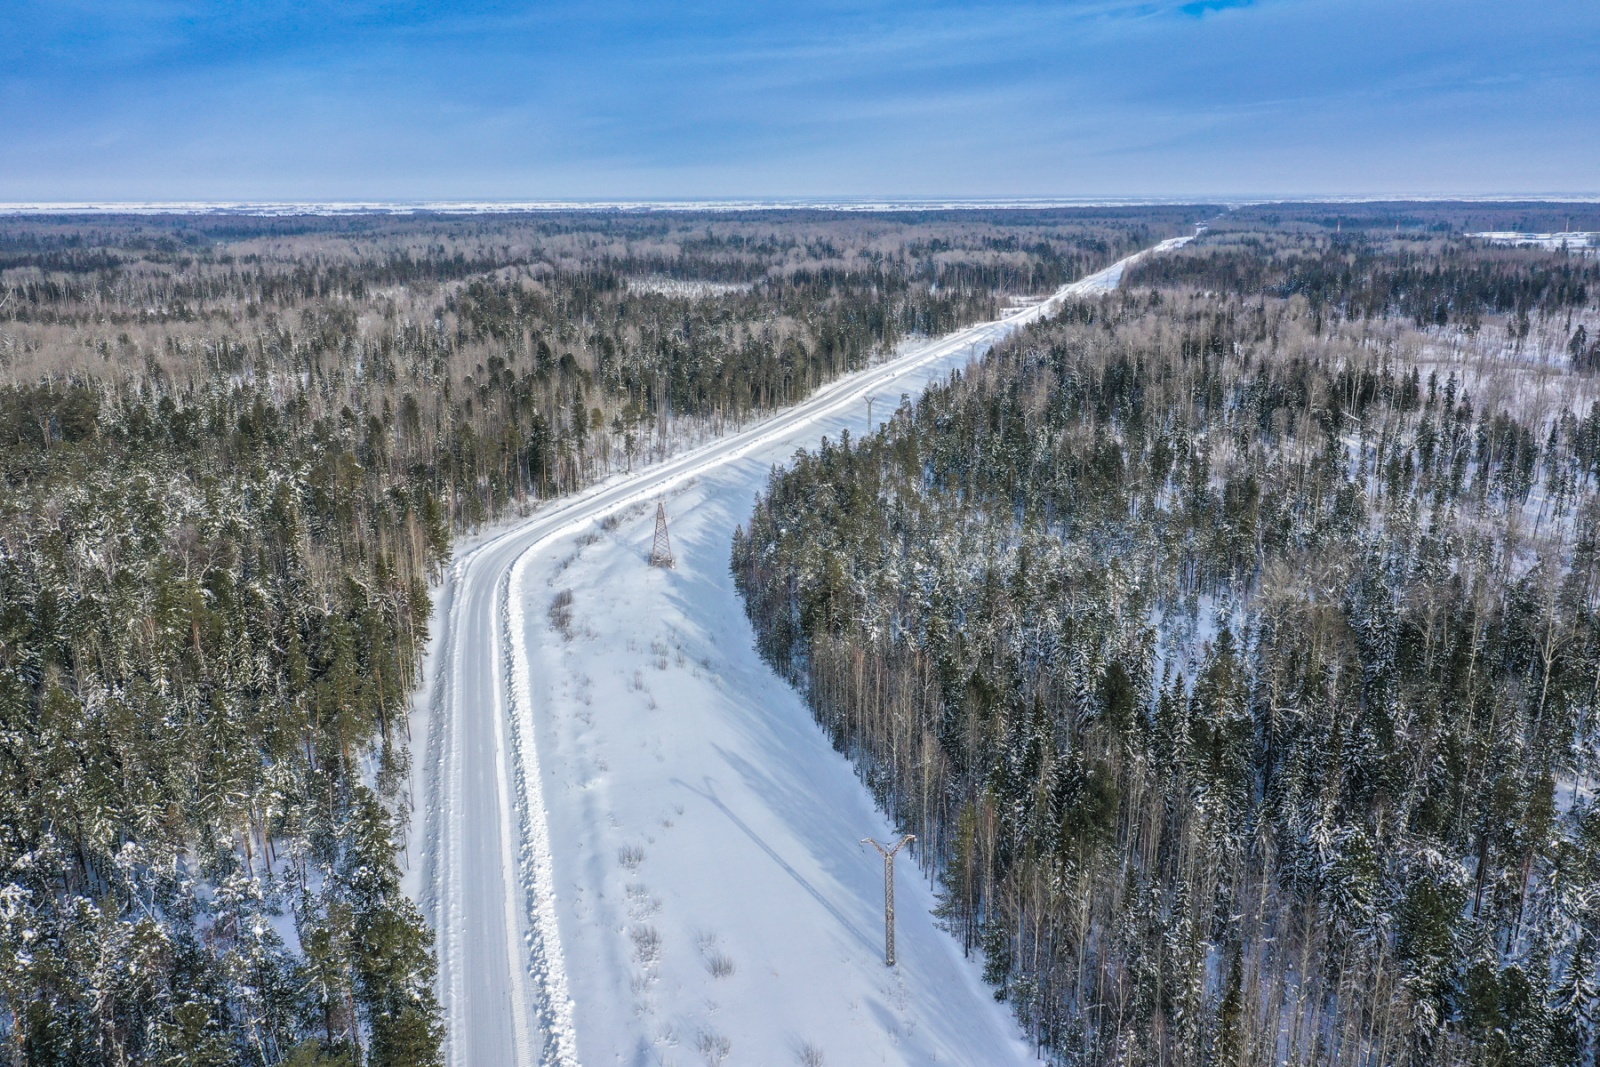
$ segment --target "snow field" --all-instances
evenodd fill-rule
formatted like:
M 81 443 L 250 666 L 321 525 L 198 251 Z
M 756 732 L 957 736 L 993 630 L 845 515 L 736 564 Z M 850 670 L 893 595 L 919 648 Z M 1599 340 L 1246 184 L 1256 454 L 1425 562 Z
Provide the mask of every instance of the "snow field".
M 860 838 L 894 833 L 843 757 L 832 750 L 799 696 L 760 661 L 727 568 L 728 538 L 768 465 L 755 457 L 710 473 L 668 497 L 679 567 L 669 572 L 645 565 L 655 516 L 649 507 L 635 507 L 615 530 L 562 541 L 565 557 L 530 565 L 524 593 L 535 676 L 541 678 L 535 721 L 547 768 L 545 781 L 562 939 L 572 972 L 580 1060 L 587 1064 L 812 1063 L 838 1064 L 1007 1064 L 1033 1061 L 1004 1005 L 997 1004 L 955 941 L 935 925 L 933 890 L 908 854 L 897 867 L 898 968 L 883 964 L 882 861 Z M 547 605 L 567 589 L 572 592 L 570 638 L 548 621 Z

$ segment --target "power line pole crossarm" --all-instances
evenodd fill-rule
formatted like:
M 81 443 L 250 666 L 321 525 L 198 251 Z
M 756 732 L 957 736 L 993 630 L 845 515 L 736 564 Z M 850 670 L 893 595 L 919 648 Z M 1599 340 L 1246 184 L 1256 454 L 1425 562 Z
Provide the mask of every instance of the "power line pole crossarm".
M 861 839 L 861 844 L 871 844 L 884 858 L 885 951 L 885 966 L 893 967 L 896 963 L 895 952 L 894 907 L 894 857 L 905 846 L 915 840 L 915 835 L 905 835 L 899 842 L 889 847 L 871 838 Z

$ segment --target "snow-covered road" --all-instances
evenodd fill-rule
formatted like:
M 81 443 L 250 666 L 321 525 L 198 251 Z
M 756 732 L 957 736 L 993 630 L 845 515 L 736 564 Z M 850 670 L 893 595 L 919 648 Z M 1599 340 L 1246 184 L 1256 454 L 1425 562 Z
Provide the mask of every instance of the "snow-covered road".
M 878 418 L 1065 297 L 1115 288 L 1128 259 L 1034 306 L 931 342 L 908 344 L 892 359 L 839 381 L 751 429 L 554 504 L 459 555 L 440 594 L 423 695 L 415 714 L 417 814 L 409 881 L 436 930 L 452 1067 L 540 1064 L 1032 1063 L 1031 1050 L 953 939 L 935 926 L 933 889 L 908 856 L 899 865 L 898 969 L 882 965 L 881 861 L 858 840 L 892 832 L 842 757 L 833 751 L 799 697 L 760 661 L 728 573 L 729 540 L 771 467 L 824 437 L 866 429 L 866 396 L 876 396 Z M 646 567 L 656 499 L 667 500 L 678 564 L 672 571 Z M 552 599 L 571 590 L 570 623 L 551 620 Z

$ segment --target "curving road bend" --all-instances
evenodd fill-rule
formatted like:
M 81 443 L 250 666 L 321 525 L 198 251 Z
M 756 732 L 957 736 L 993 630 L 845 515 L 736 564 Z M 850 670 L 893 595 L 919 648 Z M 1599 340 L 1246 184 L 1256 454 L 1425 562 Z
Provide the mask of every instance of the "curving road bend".
M 1116 289 L 1127 266 L 1146 255 L 1176 247 L 1190 239 L 1176 237 L 1065 287 L 1046 301 L 938 339 L 908 345 L 889 360 L 836 381 L 805 401 L 749 429 L 662 463 L 541 508 L 533 516 L 459 554 L 440 591 L 417 723 L 426 729 L 426 747 L 413 773 L 421 829 L 408 882 L 437 934 L 439 989 L 448 1028 L 447 1061 L 454 1067 L 549 1064 L 576 1067 L 579 1043 L 557 915 L 559 908 L 534 717 L 522 590 L 523 570 L 552 542 L 588 528 L 599 518 L 646 501 L 752 453 L 769 464 L 814 443 L 819 428 L 877 392 L 914 392 L 1070 298 Z

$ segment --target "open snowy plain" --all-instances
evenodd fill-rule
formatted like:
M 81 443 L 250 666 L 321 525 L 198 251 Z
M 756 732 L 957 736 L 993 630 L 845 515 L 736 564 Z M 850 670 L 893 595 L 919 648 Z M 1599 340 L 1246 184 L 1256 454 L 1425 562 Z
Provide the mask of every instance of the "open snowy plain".
M 746 431 L 550 506 L 461 552 L 440 595 L 423 694 L 414 713 L 416 811 L 407 878 L 436 929 L 450 1063 L 464 1067 L 534 1064 L 1031 1064 L 1033 1052 L 957 942 L 936 925 L 934 886 L 908 853 L 898 865 L 897 968 L 883 965 L 882 860 L 860 839 L 894 832 L 797 694 L 759 659 L 728 569 L 730 540 L 772 467 L 822 439 L 866 430 L 868 395 L 878 419 L 1065 297 L 1115 288 L 1127 260 L 1002 320 L 916 344 Z M 657 500 L 670 514 L 676 569 L 648 567 Z

